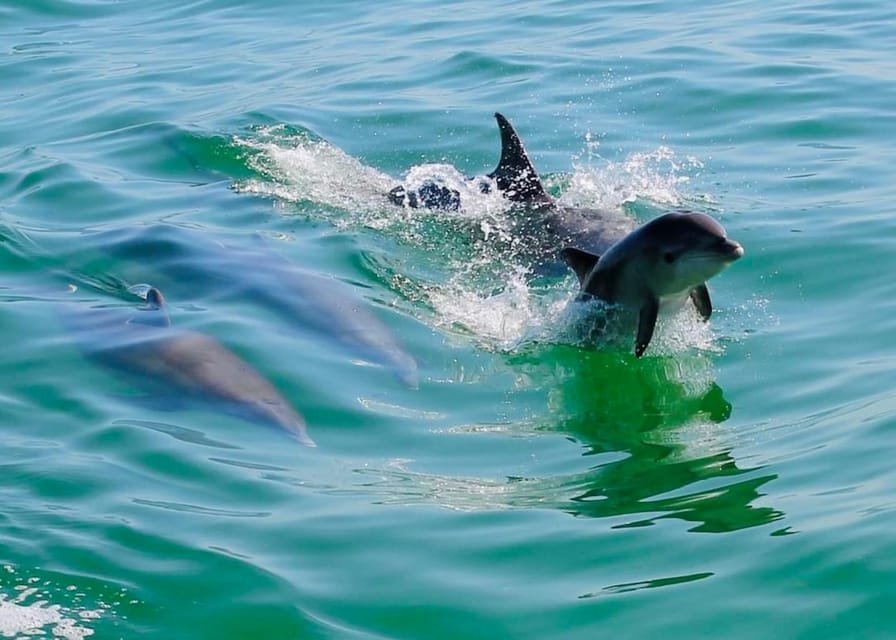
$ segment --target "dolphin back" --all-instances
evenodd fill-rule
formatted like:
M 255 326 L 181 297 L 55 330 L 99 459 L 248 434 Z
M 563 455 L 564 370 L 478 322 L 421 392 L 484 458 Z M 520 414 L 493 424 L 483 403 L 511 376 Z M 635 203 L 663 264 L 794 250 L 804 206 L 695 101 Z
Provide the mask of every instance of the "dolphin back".
M 307 272 L 294 268 L 289 270 L 288 278 L 283 278 L 283 273 L 278 274 L 281 284 L 277 289 L 265 287 L 257 292 L 268 297 L 270 305 L 291 322 L 298 321 L 325 339 L 335 340 L 346 352 L 359 359 L 388 368 L 396 378 L 413 389 L 418 386 L 418 364 L 399 342 L 392 330 L 369 308 L 369 304 L 354 293 L 347 284 L 337 279 Z

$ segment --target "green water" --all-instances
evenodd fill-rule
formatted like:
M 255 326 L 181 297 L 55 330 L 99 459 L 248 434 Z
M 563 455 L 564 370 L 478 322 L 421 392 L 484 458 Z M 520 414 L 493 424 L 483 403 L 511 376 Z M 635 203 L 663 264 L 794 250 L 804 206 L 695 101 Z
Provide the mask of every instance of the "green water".
M 5 339 L 0 400 L 4 445 L 0 457 L 0 635 L 129 638 L 889 638 L 896 634 L 893 439 L 894 219 L 896 13 L 889 3 L 573 3 L 412 3 L 64 2 L 18 1 L 0 8 L 0 321 Z M 574 277 L 528 278 L 520 266 L 500 197 L 470 191 L 463 212 L 431 213 L 392 208 L 382 196 L 399 182 L 437 178 L 455 185 L 494 169 L 499 149 L 496 109 L 513 121 L 551 192 L 562 201 L 643 220 L 672 207 L 711 213 L 746 249 L 746 256 L 710 283 L 716 312 L 707 326 L 688 313 L 664 319 L 646 357 L 637 361 L 624 347 L 586 348 L 568 328 Z M 139 314 L 141 283 L 165 290 L 172 326 L 212 336 L 260 371 L 304 417 L 318 448 L 306 449 L 277 430 L 174 394 L 145 397 L 142 384 L 92 358 L 66 323 L 68 309 Z M 284 266 L 336 278 L 384 323 L 419 364 L 419 388 L 408 387 L 329 337 L 228 286 L 259 272 L 267 254 Z M 262 255 L 217 271 L 198 239 Z M 290 297 L 287 283 L 265 282 L 276 295 Z

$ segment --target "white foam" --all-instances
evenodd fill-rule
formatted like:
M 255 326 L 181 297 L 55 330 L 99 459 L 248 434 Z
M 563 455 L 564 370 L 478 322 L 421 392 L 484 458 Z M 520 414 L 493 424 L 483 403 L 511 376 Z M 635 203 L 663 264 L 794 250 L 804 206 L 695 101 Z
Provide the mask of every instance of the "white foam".
M 289 202 L 309 201 L 326 206 L 344 209 L 369 209 L 373 206 L 381 206 L 385 199 L 384 194 L 395 185 L 395 180 L 352 157 L 326 141 L 314 139 L 304 134 L 291 133 L 281 126 L 259 128 L 252 137 L 236 137 L 235 144 L 250 152 L 248 159 L 249 166 L 263 176 L 263 179 L 253 179 L 234 185 L 238 191 L 273 196 Z
M 57 584 L 53 580 L 20 573 L 13 565 L 3 565 L 3 573 L 0 577 L 0 638 L 16 638 L 49 637 L 81 640 L 95 634 L 92 623 L 102 618 L 118 618 L 115 609 L 128 596 L 124 588 L 113 593 L 109 601 L 98 596 L 91 588 L 70 584 Z M 130 604 L 137 604 L 137 600 L 127 599 Z
M 437 313 L 436 324 L 444 329 L 461 328 L 475 337 L 482 346 L 493 349 L 511 351 L 528 336 L 551 324 L 551 317 L 558 315 L 557 301 L 533 292 L 527 282 L 524 270 L 519 269 L 514 273 L 508 273 L 503 290 L 491 295 L 477 290 L 461 277 L 453 277 L 446 285 L 430 287 L 429 301 Z
M 95 631 L 84 625 L 84 621 L 98 619 L 101 614 L 101 610 L 88 610 L 74 611 L 64 608 L 58 604 L 51 604 L 46 600 L 39 599 L 28 604 L 24 602 L 37 594 L 37 589 L 24 589 L 14 599 L 9 600 L 7 594 L 0 594 L 0 636 L 7 638 L 18 638 L 49 635 L 70 640 L 79 640 L 93 635 Z

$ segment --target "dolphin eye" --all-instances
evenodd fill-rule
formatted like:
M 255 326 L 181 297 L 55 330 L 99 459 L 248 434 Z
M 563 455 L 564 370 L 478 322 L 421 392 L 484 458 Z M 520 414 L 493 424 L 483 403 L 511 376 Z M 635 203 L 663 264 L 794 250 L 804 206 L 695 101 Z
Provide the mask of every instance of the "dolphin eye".
M 670 264 L 674 262 L 676 258 L 676 257 L 673 253 L 669 252 L 665 252 L 663 255 L 663 259 L 666 263 Z

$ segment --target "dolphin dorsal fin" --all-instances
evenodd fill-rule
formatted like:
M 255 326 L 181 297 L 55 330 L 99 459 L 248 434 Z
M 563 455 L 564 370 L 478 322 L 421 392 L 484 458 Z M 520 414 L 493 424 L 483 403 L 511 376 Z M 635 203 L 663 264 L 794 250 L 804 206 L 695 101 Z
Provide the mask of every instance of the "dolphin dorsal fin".
M 496 181 L 498 188 L 510 201 L 523 203 L 546 204 L 552 202 L 551 198 L 546 192 L 527 154 L 517 133 L 507 119 L 501 114 L 496 112 L 495 116 L 500 130 L 501 140 L 501 155 L 497 168 L 487 176 Z
M 144 323 L 162 327 L 170 326 L 170 320 L 168 315 L 166 301 L 160 290 L 155 287 L 151 287 L 146 291 L 145 298 L 147 304 L 148 310 L 154 312 L 151 319 L 144 319 Z
M 165 306 L 166 302 L 160 290 L 155 287 L 150 287 L 147 291 L 145 297 L 147 304 L 156 309 L 161 309 Z
M 561 255 L 577 276 L 580 284 L 584 284 L 589 274 L 600 259 L 598 255 L 579 249 L 572 247 L 567 247 L 561 250 Z

